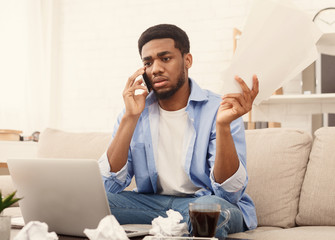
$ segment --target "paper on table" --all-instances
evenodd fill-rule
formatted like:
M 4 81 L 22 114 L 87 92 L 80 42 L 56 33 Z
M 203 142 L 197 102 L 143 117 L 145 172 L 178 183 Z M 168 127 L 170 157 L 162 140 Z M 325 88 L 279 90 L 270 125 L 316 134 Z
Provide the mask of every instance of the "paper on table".
M 178 212 L 171 209 L 167 210 L 169 211 L 166 211 L 167 216 L 168 217 L 164 218 L 160 216 L 152 220 L 152 227 L 149 232 L 152 235 L 154 235 L 158 237 L 168 236 L 172 237 L 173 236 L 182 236 L 189 233 L 187 229 L 187 225 L 185 222 L 181 223 L 182 218 L 183 219 L 182 215 Z
M 85 227 L 84 231 L 85 235 L 91 240 L 127 240 L 129 239 L 126 234 L 125 231 L 114 216 L 112 215 L 108 215 L 103 218 L 99 223 L 97 228 L 95 229 L 86 229 Z
M 54 232 L 48 232 L 48 226 L 46 223 L 37 221 L 32 221 L 26 224 L 15 237 L 14 240 L 58 240 L 58 235 Z
M 320 31 L 307 14 L 299 10 L 289 1 L 281 2 L 277 2 L 270 0 L 255 0 L 238 44 L 230 66 L 225 71 L 223 76 L 224 82 L 222 89 L 223 93 L 241 92 L 241 88 L 234 79 L 234 75 L 240 76 L 251 89 L 252 87 L 252 77 L 255 73 L 258 77 L 260 90 L 254 104 L 257 104 L 271 96 L 273 92 L 295 76 L 317 59 L 318 55 L 315 44 L 321 35 Z

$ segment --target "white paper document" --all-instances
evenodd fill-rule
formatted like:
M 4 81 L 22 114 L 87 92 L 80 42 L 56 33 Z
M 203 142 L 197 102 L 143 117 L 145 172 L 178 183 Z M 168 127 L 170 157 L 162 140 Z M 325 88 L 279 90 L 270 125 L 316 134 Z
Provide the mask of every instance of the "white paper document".
M 310 16 L 298 9 L 288 1 L 260 0 L 255 0 L 243 30 L 230 66 L 224 71 L 222 91 L 224 94 L 231 93 L 242 92 L 239 84 L 234 80 L 234 76 L 238 75 L 244 80 L 250 89 L 252 88 L 252 75 L 257 74 L 259 81 L 259 93 L 254 103 L 258 105 L 262 101 L 269 98 L 275 90 L 279 88 L 285 83 L 293 78 L 318 58 L 316 43 L 321 36 L 321 32 L 313 22 Z
M 335 30 L 334 32 L 328 33 L 324 33 L 317 43 L 317 47 L 319 52 L 323 54 L 325 54 L 335 56 Z M 335 24 L 334 25 L 335 27 Z

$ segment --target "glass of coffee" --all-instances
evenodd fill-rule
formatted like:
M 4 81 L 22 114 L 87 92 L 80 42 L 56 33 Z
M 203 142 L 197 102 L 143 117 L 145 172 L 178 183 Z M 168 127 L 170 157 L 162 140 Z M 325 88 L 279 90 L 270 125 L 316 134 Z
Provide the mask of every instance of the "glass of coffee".
M 220 228 L 230 220 L 230 214 L 229 210 L 221 210 L 221 206 L 219 204 L 209 203 L 189 203 L 189 215 L 193 230 L 193 236 L 198 237 L 214 237 L 217 229 Z M 218 226 L 217 225 L 218 220 L 221 212 L 225 214 L 226 216 L 225 220 Z

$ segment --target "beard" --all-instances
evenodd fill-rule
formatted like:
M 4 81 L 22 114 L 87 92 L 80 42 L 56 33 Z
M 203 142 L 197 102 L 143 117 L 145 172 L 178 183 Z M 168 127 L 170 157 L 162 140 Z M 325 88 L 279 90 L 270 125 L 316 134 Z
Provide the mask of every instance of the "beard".
M 176 85 L 171 89 L 167 91 L 161 92 L 157 92 L 157 91 L 153 89 L 154 93 L 159 100 L 163 100 L 167 99 L 171 97 L 183 86 L 186 81 L 185 73 L 184 68 L 183 66 L 178 77 L 178 81 Z

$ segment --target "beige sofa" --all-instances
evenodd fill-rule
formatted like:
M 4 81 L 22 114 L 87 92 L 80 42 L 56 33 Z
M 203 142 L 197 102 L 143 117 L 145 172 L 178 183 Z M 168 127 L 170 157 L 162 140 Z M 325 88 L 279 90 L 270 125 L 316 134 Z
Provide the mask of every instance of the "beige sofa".
M 335 175 L 335 128 L 322 128 L 316 131 L 314 140 L 309 134 L 298 130 L 290 129 L 273 129 L 251 130 L 246 131 L 249 183 L 247 190 L 255 202 L 258 220 L 258 228 L 244 233 L 233 234 L 228 237 L 235 238 L 264 239 L 274 240 L 285 239 L 312 239 L 335 239 L 335 183 L 333 179 Z M 41 135 L 38 150 L 37 157 L 84 158 L 99 158 L 108 145 L 111 135 L 110 133 L 71 133 L 47 128 Z M 0 188 L 4 194 L 14 190 L 9 176 L 0 176 Z M 18 208 L 7 209 L 8 214 L 18 214 Z

